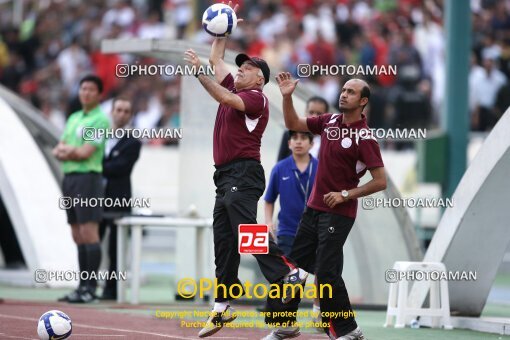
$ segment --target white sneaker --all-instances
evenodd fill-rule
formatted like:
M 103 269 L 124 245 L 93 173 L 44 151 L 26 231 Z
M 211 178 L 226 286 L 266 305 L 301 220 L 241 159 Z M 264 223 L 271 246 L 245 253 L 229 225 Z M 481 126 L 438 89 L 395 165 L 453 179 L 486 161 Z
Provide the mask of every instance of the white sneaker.
M 316 308 L 314 305 L 312 312 L 313 314 L 312 321 L 315 326 L 316 331 L 321 332 L 319 333 L 324 333 L 324 328 L 319 326 L 322 324 L 322 320 L 320 308 Z
M 336 339 L 339 340 L 366 340 L 366 339 L 361 330 L 358 326 L 356 329 L 349 333 L 338 338 Z
M 273 330 L 270 334 L 263 338 L 261 339 L 264 340 L 278 340 L 294 338 L 300 336 L 300 328 L 298 327 L 288 327 L 284 328 L 280 328 Z
M 224 312 L 219 312 L 211 311 L 209 317 L 206 322 L 205 326 L 200 331 L 197 335 L 201 338 L 210 336 L 214 334 L 220 330 L 225 324 L 233 321 L 236 319 L 237 315 L 234 309 L 228 305 Z

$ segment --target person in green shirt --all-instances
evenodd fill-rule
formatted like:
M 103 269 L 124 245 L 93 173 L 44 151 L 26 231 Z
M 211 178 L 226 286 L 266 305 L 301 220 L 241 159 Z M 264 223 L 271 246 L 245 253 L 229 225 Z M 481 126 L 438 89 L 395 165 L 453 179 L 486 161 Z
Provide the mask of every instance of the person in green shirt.
M 80 81 L 79 94 L 79 99 L 83 109 L 73 113 L 68 120 L 60 141 L 53 151 L 53 155 L 62 162 L 64 177 L 62 188 L 63 196 L 60 201 L 60 207 L 66 210 L 68 222 L 71 226 L 73 238 L 78 247 L 78 257 L 80 273 L 80 283 L 77 289 L 58 300 L 76 303 L 84 303 L 91 302 L 96 299 L 95 291 L 97 286 L 95 278 L 99 267 L 101 256 L 101 251 L 98 228 L 102 217 L 102 209 L 99 198 L 103 198 L 102 171 L 102 163 L 105 146 L 104 134 L 109 127 L 109 119 L 100 109 L 99 104 L 103 85 L 101 79 L 93 74 L 85 77 Z

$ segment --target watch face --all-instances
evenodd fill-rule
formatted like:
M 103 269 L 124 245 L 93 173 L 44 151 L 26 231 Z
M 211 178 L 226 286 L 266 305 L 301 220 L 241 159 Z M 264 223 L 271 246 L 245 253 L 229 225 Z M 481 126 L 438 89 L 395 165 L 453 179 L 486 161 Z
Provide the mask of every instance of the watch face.
M 343 192 L 341 193 L 343 197 L 347 198 L 348 196 L 348 191 L 344 190 L 345 191 L 341 191 Z

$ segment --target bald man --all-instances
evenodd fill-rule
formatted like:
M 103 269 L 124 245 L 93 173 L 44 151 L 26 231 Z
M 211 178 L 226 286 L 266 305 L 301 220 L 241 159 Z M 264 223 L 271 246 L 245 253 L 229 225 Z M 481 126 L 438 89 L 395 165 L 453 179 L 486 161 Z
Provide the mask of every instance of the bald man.
M 331 339 L 352 340 L 365 339 L 361 329 L 357 326 L 342 276 L 343 262 L 343 246 L 354 223 L 357 211 L 357 198 L 386 189 L 386 177 L 378 143 L 369 133 L 359 131 L 368 128 L 365 115 L 362 113 L 370 98 L 370 89 L 366 82 L 360 79 L 351 79 L 344 84 L 339 101 L 339 114 L 327 113 L 316 117 L 300 118 L 293 107 L 292 95 L 299 80 L 292 79 L 289 73 L 280 73 L 276 78 L 283 97 L 283 109 L 286 128 L 295 131 L 308 131 L 321 136 L 320 160 L 312 191 L 303 214 L 290 255 L 304 271 L 316 274 L 319 285 L 330 285 L 332 293 L 330 298 L 328 289 L 323 289 L 326 296 L 320 297 L 320 307 L 322 320 L 321 326 Z M 300 299 L 298 295 L 295 299 L 268 299 L 268 311 L 277 313 L 268 313 L 265 322 L 276 327 L 264 340 L 278 340 L 299 336 L 299 331 L 295 317 L 278 317 L 282 315 L 296 315 Z M 359 180 L 368 170 L 373 179 L 358 188 Z M 303 273 L 303 279 L 308 273 Z

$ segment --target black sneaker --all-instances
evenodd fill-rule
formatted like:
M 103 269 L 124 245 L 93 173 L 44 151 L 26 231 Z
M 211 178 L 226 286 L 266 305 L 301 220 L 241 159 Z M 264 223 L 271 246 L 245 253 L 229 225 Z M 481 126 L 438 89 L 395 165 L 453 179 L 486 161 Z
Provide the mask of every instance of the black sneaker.
M 111 300 L 117 300 L 117 293 L 115 289 L 111 289 L 107 287 L 103 290 L 101 297 L 100 295 L 99 299 L 102 300 L 106 301 Z
M 290 302 L 295 296 L 296 292 L 300 291 L 293 288 L 294 285 L 299 285 L 305 283 L 308 276 L 307 272 L 300 268 L 299 267 L 297 273 L 291 274 L 284 278 L 283 283 L 288 285 L 285 288 L 284 295 L 282 298 L 282 303 L 286 304 Z
M 77 288 L 77 289 L 58 299 L 57 301 L 62 302 L 68 302 L 71 300 L 75 300 L 79 299 L 79 289 L 81 288 Z
M 95 301 L 96 299 L 97 301 L 97 297 L 92 291 L 88 290 L 84 290 L 80 295 L 81 301 L 79 302 L 84 303 L 90 303 Z
M 85 289 L 80 289 L 78 292 L 78 296 L 74 299 L 69 299 L 68 302 L 71 303 L 90 303 L 96 300 L 97 298 L 95 294 L 89 289 L 87 288 L 83 288 Z
M 106 301 L 116 301 L 117 299 L 117 295 L 113 293 L 103 293 L 99 298 L 99 300 Z
M 201 338 L 207 337 L 212 335 L 219 331 L 223 326 L 225 324 L 231 322 L 235 320 L 237 316 L 234 309 L 229 306 L 228 305 L 224 312 L 219 312 L 211 311 L 210 315 L 206 322 L 205 326 L 200 331 L 197 335 Z

